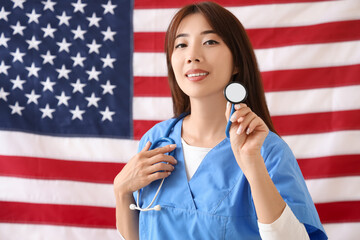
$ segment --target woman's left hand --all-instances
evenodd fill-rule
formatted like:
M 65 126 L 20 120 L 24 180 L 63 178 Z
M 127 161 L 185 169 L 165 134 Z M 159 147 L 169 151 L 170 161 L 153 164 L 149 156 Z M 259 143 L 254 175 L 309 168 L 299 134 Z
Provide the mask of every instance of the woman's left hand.
M 226 115 L 227 121 L 231 117 L 232 123 L 230 130 L 230 140 L 233 152 L 240 167 L 244 172 L 248 165 L 253 163 L 254 159 L 262 159 L 260 153 L 261 148 L 265 139 L 269 132 L 269 130 L 267 126 L 262 119 L 258 116 L 245 104 L 241 103 L 235 105 L 235 111 L 232 116 L 228 116 L 230 115 L 231 107 L 227 107 L 226 111 Z

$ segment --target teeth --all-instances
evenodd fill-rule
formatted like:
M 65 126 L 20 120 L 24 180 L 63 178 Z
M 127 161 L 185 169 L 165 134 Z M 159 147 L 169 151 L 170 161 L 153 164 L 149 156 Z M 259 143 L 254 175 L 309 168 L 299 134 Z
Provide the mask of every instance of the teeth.
M 195 77 L 207 75 L 209 73 L 196 73 L 194 74 L 189 74 L 186 76 L 191 77 Z

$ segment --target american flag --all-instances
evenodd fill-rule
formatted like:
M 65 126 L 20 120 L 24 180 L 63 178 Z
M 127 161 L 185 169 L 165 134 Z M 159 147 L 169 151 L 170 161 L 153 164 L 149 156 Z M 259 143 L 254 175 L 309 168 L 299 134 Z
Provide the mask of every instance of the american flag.
M 43 0 L 1 0 L 0 5 L 0 239 L 88 239 L 118 239 L 115 227 L 115 203 L 112 187 L 113 178 L 136 152 L 138 140 L 155 123 L 172 117 L 172 105 L 166 75 L 166 64 L 163 46 L 166 28 L 175 12 L 183 5 L 193 1 L 139 0 L 69 0 L 65 1 Z M 322 221 L 330 239 L 358 239 L 360 232 L 360 0 L 337 1 L 307 0 L 219 0 L 218 2 L 236 15 L 246 28 L 255 50 L 263 77 L 267 101 L 276 129 L 292 149 L 297 158 Z

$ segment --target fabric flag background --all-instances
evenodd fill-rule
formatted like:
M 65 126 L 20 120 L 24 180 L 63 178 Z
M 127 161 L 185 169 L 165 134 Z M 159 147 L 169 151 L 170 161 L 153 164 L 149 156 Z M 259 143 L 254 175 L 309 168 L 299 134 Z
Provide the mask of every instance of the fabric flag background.
M 163 47 L 164 33 L 171 18 L 178 8 L 192 1 L 140 0 L 72 0 L 65 1 L 43 0 L 1 0 L 0 5 L 0 239 L 68 239 L 117 239 L 112 182 L 115 176 L 136 152 L 138 140 L 155 123 L 172 117 L 172 105 L 166 75 L 166 65 Z M 289 144 L 297 158 L 322 221 L 330 239 L 357 239 L 360 234 L 360 19 L 360 0 L 335 1 L 297 0 L 219 0 L 218 2 L 235 14 L 246 28 L 255 49 L 262 74 L 268 103 L 275 126 L 282 137 Z

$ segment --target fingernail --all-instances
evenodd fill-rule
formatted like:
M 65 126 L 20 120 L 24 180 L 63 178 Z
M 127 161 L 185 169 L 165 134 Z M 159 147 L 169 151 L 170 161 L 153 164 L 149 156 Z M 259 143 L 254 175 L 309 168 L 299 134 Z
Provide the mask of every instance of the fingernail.
M 236 134 L 240 135 L 242 131 L 242 125 L 240 125 L 236 133 Z
M 171 148 L 175 148 L 176 146 L 176 144 L 172 144 L 168 146 Z
M 237 115 L 233 114 L 230 119 L 231 122 L 234 122 L 236 120 L 236 116 Z
M 227 102 L 226 108 L 228 109 L 230 107 L 231 103 L 229 102 Z
M 238 110 L 242 107 L 241 106 L 240 104 L 236 104 L 235 107 L 236 110 Z
M 249 135 L 250 133 L 250 128 L 247 128 L 246 134 Z

